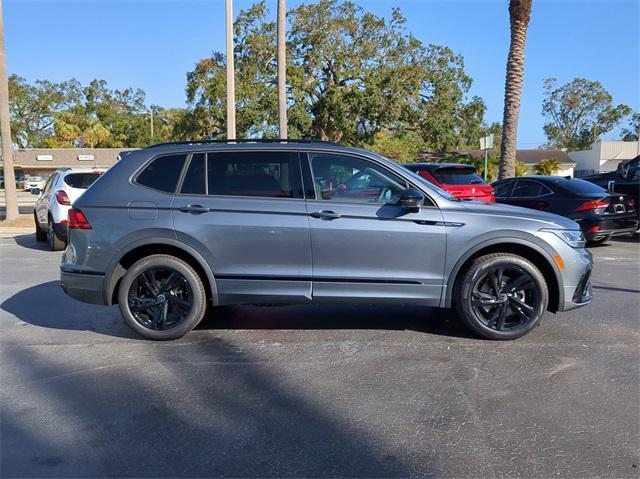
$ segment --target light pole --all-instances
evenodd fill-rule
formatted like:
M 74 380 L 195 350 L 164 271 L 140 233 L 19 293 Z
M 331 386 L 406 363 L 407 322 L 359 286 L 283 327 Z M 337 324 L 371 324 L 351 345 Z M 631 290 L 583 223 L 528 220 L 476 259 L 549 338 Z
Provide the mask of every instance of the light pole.
M 227 106 L 227 140 L 236 139 L 235 104 L 234 64 L 234 52 L 233 29 L 233 11 L 232 0 L 226 0 L 226 83 L 227 89 L 226 94 Z
M 16 188 L 13 161 L 13 155 L 11 134 L 9 104 L 8 80 L 6 66 L 6 58 L 4 42 L 3 16 L 2 9 L 2 3 L 0 0 L 0 136 L 2 143 L 3 170 L 5 187 L 5 220 L 12 220 L 18 218 L 19 213 L 17 203 Z
M 288 135 L 287 114 L 286 79 L 286 0 L 278 0 L 277 31 L 277 66 L 278 88 L 278 102 L 279 124 L 279 138 L 283 139 L 287 139 Z

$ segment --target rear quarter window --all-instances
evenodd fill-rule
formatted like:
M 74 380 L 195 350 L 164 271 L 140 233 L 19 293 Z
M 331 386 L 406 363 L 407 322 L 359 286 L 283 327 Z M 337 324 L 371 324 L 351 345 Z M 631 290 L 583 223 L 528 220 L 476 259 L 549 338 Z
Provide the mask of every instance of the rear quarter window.
M 155 159 L 142 170 L 138 175 L 135 182 L 141 185 L 160 191 L 174 193 L 187 155 L 185 154 L 178 154 L 159 157 Z

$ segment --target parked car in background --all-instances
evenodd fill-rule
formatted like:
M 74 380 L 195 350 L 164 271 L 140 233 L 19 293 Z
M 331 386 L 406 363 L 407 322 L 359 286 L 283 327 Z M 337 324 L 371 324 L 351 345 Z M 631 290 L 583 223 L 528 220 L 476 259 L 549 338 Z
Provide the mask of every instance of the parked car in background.
M 34 218 L 36 229 L 36 240 L 41 241 L 48 241 L 51 250 L 63 250 L 67 239 L 67 230 L 68 212 L 74 201 L 106 170 L 98 169 L 75 169 L 68 168 L 57 170 L 50 176 L 39 195 L 34 207 Z
M 495 198 L 492 186 L 488 184 L 478 175 L 474 166 L 462 164 L 442 163 L 414 163 L 412 164 L 403 164 L 404 167 L 417 174 L 428 181 L 447 191 L 459 199 L 495 202 Z
M 28 190 L 37 189 L 41 190 L 44 189 L 45 181 L 41 176 L 27 176 L 24 180 L 23 189 Z
M 527 176 L 498 181 L 493 183 L 497 202 L 545 211 L 561 215 L 576 221 L 579 225 L 588 242 L 592 244 L 603 243 L 613 236 L 632 234 L 638 229 L 638 222 L 635 202 L 631 197 L 610 192 L 603 188 L 587 181 L 570 177 L 548 176 Z
M 205 141 L 157 145 L 128 153 L 79 198 L 69 212 L 69 243 L 61 260 L 61 286 L 71 297 L 90 303 L 109 305 L 117 303 L 125 322 L 140 335 L 157 341 L 181 337 L 200 323 L 209 305 L 333 302 L 402 303 L 457 309 L 466 325 L 481 336 L 493 339 L 514 339 L 537 327 L 546 311 L 564 311 L 590 303 L 591 254 L 584 248 L 584 239 L 576 223 L 560 216 L 493 203 L 461 201 L 419 176 L 374 153 L 326 142 L 294 140 L 238 141 Z
M 638 206 L 640 203 L 640 155 L 633 159 L 620 163 L 616 171 L 587 176 L 580 179 L 588 181 L 615 193 L 628 195 L 635 201 L 636 211 L 640 216 L 640 209 Z

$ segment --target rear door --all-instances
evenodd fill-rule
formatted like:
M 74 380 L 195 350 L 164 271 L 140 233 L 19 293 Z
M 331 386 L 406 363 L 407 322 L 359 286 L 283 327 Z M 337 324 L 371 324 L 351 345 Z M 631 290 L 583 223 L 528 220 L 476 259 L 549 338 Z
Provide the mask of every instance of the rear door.
M 441 213 L 435 204 L 429 201 L 419 213 L 407 213 L 398 203 L 400 193 L 409 185 L 404 179 L 385 167 L 368 159 L 349 155 L 329 153 L 309 153 L 309 162 L 303 165 L 303 175 L 312 186 L 307 198 L 313 256 L 313 300 L 363 299 L 369 301 L 410 300 L 421 304 L 438 305 L 442 289 L 446 239 L 446 231 Z
M 550 211 L 551 201 L 553 197 L 553 191 L 538 181 L 525 179 L 518 179 L 508 202 L 514 205 L 544 211 Z
M 221 303 L 243 303 L 302 302 L 311 300 L 311 254 L 309 224 L 303 196 L 298 153 L 289 151 L 245 151 L 229 150 L 219 152 L 195 153 L 191 156 L 172 206 L 175 228 L 178 239 L 191 245 L 205 256 L 213 271 Z

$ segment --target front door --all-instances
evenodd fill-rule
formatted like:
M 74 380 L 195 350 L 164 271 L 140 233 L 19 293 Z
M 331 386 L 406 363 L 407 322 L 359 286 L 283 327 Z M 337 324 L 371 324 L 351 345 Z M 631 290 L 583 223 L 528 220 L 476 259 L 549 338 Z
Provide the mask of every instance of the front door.
M 272 151 L 235 151 L 193 154 L 172 206 L 175 228 L 178 239 L 191 245 L 205 256 L 214 273 L 220 304 L 290 302 L 305 302 L 311 300 L 311 257 L 309 223 L 303 197 L 298 153 Z
M 400 194 L 408 185 L 405 180 L 386 168 L 370 160 L 354 156 L 322 153 L 309 153 L 308 164 L 303 164 L 305 175 L 314 186 L 315 194 L 310 198 L 307 194 L 307 209 L 309 216 L 313 257 L 313 300 L 346 300 L 387 301 L 394 300 L 438 306 L 442 290 L 446 240 L 446 231 L 440 210 L 429 199 L 419 213 L 409 213 L 398 204 Z

